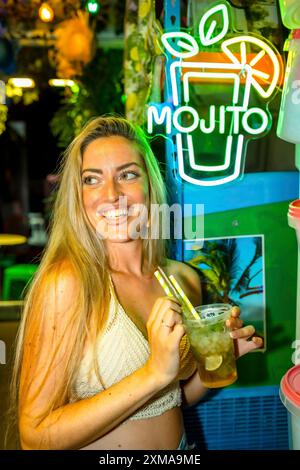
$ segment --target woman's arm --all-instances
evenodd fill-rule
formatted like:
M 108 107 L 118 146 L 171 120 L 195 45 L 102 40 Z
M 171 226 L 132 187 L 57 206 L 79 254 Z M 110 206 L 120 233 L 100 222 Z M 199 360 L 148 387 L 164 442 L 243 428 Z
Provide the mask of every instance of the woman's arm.
M 42 449 L 55 450 L 78 449 L 101 437 L 131 415 L 157 393 L 162 388 L 154 375 L 150 373 L 145 366 L 106 390 L 86 399 L 64 405 L 50 413 L 40 424 L 35 424 L 31 406 L 22 409 L 20 423 L 20 432 L 22 448 L 26 450 L 33 450 Z
M 200 379 L 197 369 L 192 376 L 188 380 L 179 382 L 181 386 L 182 392 L 182 404 L 184 408 L 187 407 L 193 406 L 205 396 L 209 389 L 204 387 Z
M 99 438 L 118 425 L 174 380 L 179 370 L 179 343 L 185 331 L 180 323 L 180 307 L 176 301 L 160 297 L 155 303 L 147 323 L 151 353 L 147 363 L 143 367 L 114 385 L 92 397 L 87 398 L 74 403 L 65 403 L 50 412 L 46 412 L 49 399 L 55 392 L 56 377 L 62 377 L 65 370 L 65 354 L 68 347 L 68 338 L 74 333 L 71 328 L 72 323 L 71 308 L 78 287 L 72 275 L 63 275 L 58 281 L 56 288 L 51 285 L 45 286 L 45 294 L 47 309 L 47 316 L 41 320 L 38 312 L 32 312 L 31 317 L 42 323 L 42 332 L 37 335 L 34 327 L 29 328 L 25 336 L 20 389 L 19 422 L 21 444 L 24 449 L 78 449 Z M 162 320 L 167 317 L 167 323 L 173 325 L 172 330 L 163 326 Z M 53 357 L 53 351 L 58 353 Z M 51 334 L 54 328 L 55 335 Z

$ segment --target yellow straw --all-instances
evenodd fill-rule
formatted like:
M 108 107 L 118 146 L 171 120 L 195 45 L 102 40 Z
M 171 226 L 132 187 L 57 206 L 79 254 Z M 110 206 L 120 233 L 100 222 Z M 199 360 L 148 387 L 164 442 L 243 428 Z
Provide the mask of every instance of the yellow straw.
M 191 303 L 181 287 L 173 275 L 170 275 L 169 278 L 175 288 L 180 295 L 184 303 L 196 320 L 197 319 L 199 322 L 200 318 L 197 312 Z
M 171 282 L 170 280 L 162 269 L 163 268 L 158 267 L 158 271 L 163 279 L 165 283 L 173 295 L 180 303 L 182 302 L 180 294 L 177 291 L 177 290 Z
M 164 290 L 167 296 L 169 297 L 173 297 L 172 293 L 170 289 L 165 281 L 159 271 L 155 271 L 154 275 L 155 275 L 158 281 Z

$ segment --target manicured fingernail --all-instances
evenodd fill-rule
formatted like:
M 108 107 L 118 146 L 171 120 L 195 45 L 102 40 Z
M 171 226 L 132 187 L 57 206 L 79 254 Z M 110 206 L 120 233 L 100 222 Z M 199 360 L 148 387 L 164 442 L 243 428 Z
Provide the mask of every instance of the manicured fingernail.
M 262 343 L 262 338 L 258 337 L 253 337 L 252 339 L 255 343 L 259 344 Z

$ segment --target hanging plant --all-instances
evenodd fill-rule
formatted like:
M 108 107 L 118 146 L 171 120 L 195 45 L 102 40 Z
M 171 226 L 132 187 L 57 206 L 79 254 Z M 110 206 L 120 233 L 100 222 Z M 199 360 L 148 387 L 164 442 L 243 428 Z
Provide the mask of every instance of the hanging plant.
M 94 33 L 89 24 L 89 17 L 87 13 L 79 10 L 75 17 L 64 21 L 55 28 L 55 60 L 57 68 L 57 76 L 64 78 L 71 78 L 82 74 L 83 67 L 91 61 L 93 54 L 93 45 Z
M 78 81 L 78 86 L 65 90 L 61 105 L 59 109 L 50 123 L 52 132 L 57 139 L 60 147 L 66 148 L 82 127 L 90 118 L 107 113 L 113 113 L 124 114 L 124 106 L 122 101 L 123 91 L 123 50 L 106 50 L 99 49 L 93 60 L 84 68 L 81 76 Z

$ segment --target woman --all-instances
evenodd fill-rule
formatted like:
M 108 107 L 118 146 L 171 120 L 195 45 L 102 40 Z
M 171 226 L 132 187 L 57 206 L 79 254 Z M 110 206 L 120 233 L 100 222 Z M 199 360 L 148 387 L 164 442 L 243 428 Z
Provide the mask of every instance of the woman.
M 166 298 L 153 273 L 159 266 L 176 277 L 193 303 L 198 306 L 201 302 L 200 280 L 193 269 L 182 263 L 166 259 L 164 240 L 140 235 L 160 222 L 151 212 L 153 205 L 165 203 L 165 190 L 157 163 L 141 130 L 120 118 L 99 118 L 90 122 L 68 148 L 62 166 L 61 181 L 55 207 L 52 231 L 48 246 L 37 275 L 28 294 L 19 334 L 12 390 L 18 390 L 18 421 L 22 449 L 168 449 L 185 448 L 186 444 L 180 404 L 190 405 L 198 401 L 205 392 L 198 375 L 181 320 L 181 306 L 176 299 Z M 254 336 L 254 328 L 250 326 L 242 328 L 238 309 L 233 309 L 230 324 L 238 341 L 239 355 L 261 346 L 261 339 Z

